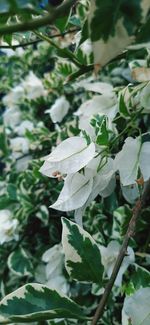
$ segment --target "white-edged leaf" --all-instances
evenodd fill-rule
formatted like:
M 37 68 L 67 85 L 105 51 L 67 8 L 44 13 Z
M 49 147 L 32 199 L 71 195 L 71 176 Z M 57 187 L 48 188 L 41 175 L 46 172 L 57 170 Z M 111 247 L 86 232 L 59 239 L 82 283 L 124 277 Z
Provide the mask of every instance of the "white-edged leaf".
M 148 287 L 146 288 L 142 288 L 135 292 L 135 294 L 130 297 L 127 297 L 125 300 L 123 310 L 126 316 L 130 321 L 132 325 L 149 325 L 150 323 L 150 288 Z
M 68 175 L 65 180 L 64 186 L 56 202 L 52 205 L 51 204 L 51 208 L 62 211 L 70 211 L 74 210 L 83 206 L 87 200 L 91 192 L 93 183 L 93 178 L 90 178 L 80 173 L 74 173 L 76 174 Z
M 89 30 L 92 43 L 93 44 L 94 62 L 96 66 L 96 70 L 106 64 L 118 55 L 130 45 L 135 39 L 134 33 L 136 32 L 137 26 L 140 22 L 145 23 L 145 18 L 150 8 L 148 0 L 135 1 L 135 2 L 132 1 L 128 3 L 128 10 L 126 10 L 126 6 L 121 2 L 117 3 L 115 6 L 113 1 L 104 1 L 91 0 L 90 3 L 91 4 L 89 12 Z M 135 19 L 132 20 L 130 16 L 130 10 L 133 10 Z
M 47 287 L 43 285 L 34 283 L 25 285 L 5 297 L 0 303 L 0 323 L 5 324 L 15 322 L 31 322 L 59 318 L 85 319 L 83 309 L 69 298 L 66 296 L 57 292 L 56 290 L 52 290 Z
M 17 249 L 9 255 L 8 262 L 8 266 L 10 270 L 14 273 L 19 276 L 26 276 L 31 274 L 32 272 L 32 264 L 28 256 L 23 248 L 19 248 Z
M 129 36 L 123 24 L 123 22 L 121 18 L 117 23 L 115 27 L 115 31 L 114 36 L 110 35 L 107 41 L 105 41 L 102 39 L 97 40 L 92 42 L 93 47 L 94 61 L 95 65 L 99 65 L 101 67 L 108 63 L 111 60 L 118 55 L 129 45 L 133 42 L 133 37 Z M 96 0 L 92 0 L 91 3 L 91 7 L 93 7 L 93 8 L 90 12 L 90 19 L 89 17 L 90 22 L 91 22 L 93 14 L 96 8 L 94 3 L 95 1 Z
M 94 143 L 92 143 L 88 145 L 87 144 L 85 139 L 78 136 L 74 137 L 72 137 L 65 140 L 56 147 L 49 156 L 47 156 L 46 160 L 43 166 L 41 167 L 40 172 L 47 176 L 52 177 L 54 172 L 58 171 L 62 174 L 71 174 L 76 172 L 83 168 L 94 156 L 95 154 L 95 147 Z
M 89 233 L 82 229 L 81 227 L 65 218 L 62 218 L 63 229 L 62 238 L 62 243 L 65 256 L 65 265 L 68 272 L 71 277 L 76 280 L 84 282 L 92 282 L 101 284 L 103 273 L 103 267 L 101 263 L 101 256 L 100 251 L 96 243 Z

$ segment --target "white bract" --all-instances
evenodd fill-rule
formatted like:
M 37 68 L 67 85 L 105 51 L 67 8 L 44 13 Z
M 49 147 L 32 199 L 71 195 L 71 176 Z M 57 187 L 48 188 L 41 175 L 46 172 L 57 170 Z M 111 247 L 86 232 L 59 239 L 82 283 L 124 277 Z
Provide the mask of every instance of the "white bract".
M 19 109 L 17 108 L 10 108 L 6 109 L 6 110 L 3 115 L 3 119 L 5 127 L 9 127 L 13 129 L 15 127 L 20 123 L 21 119 L 21 113 Z
M 144 108 L 144 112 L 150 113 L 150 81 L 143 89 L 140 94 L 140 103 L 143 108 Z
M 19 172 L 24 171 L 26 170 L 28 166 L 30 161 L 32 160 L 32 156 L 31 155 L 27 155 L 27 156 L 19 158 L 20 159 L 17 159 L 16 163 L 15 167 L 16 165 L 16 170 Z
M 15 132 L 20 136 L 24 136 L 27 130 L 32 131 L 34 127 L 34 126 L 32 122 L 28 120 L 24 120 L 20 125 L 15 128 Z
M 80 48 L 85 56 L 87 56 L 87 57 L 91 55 L 93 50 L 92 49 L 92 43 L 90 39 L 87 39 L 87 40 L 83 42 L 80 46 Z
M 134 184 L 126 186 L 122 186 L 122 183 L 121 185 L 122 193 L 126 201 L 132 204 L 136 202 L 134 201 L 139 197 L 140 193 L 139 192 L 138 185 L 136 184 Z
M 125 144 L 124 144 L 122 149 L 116 156 L 114 161 L 114 165 L 116 170 L 119 170 L 120 175 L 120 179 L 123 186 L 127 186 L 133 184 L 135 184 L 138 176 L 138 173 L 139 167 L 145 182 L 146 181 L 150 178 L 150 167 L 149 169 L 150 161 L 150 142 L 144 142 L 142 145 L 140 137 L 134 139 L 130 137 L 129 137 L 125 140 Z
M 46 96 L 47 94 L 46 90 L 45 90 L 41 80 L 40 80 L 31 70 L 29 74 L 26 78 L 25 81 L 22 82 L 22 86 L 23 86 L 26 97 L 31 100 L 31 99 L 35 99 L 40 97 L 42 96 Z
M 117 100 L 113 92 L 110 92 L 109 95 L 99 95 L 95 96 L 91 99 L 83 103 L 75 114 L 75 115 L 79 116 L 79 127 L 81 130 L 85 130 L 88 134 L 89 133 L 93 138 L 95 133 L 93 127 L 90 125 L 90 121 L 93 115 L 97 115 L 98 114 L 102 116 L 102 115 L 106 115 L 108 118 L 108 125 L 109 129 L 113 129 L 114 127 L 112 121 L 116 115 L 118 111 L 118 109 Z
M 75 85 L 76 88 L 83 87 L 85 90 L 97 93 L 100 93 L 101 94 L 110 96 L 110 93 L 113 92 L 113 86 L 110 84 L 103 82 L 94 81 L 96 82 L 90 82 L 84 79 L 80 81 Z
M 61 122 L 65 116 L 68 112 L 70 104 L 69 103 L 65 97 L 66 96 L 61 96 L 60 98 L 56 99 L 55 103 L 53 104 L 49 110 L 46 110 L 46 113 L 49 113 L 51 118 L 53 122 L 54 123 Z
M 95 158 L 89 163 L 85 169 L 85 173 L 91 177 L 92 181 L 92 187 L 90 195 L 88 195 L 88 198 L 85 203 L 81 208 L 76 209 L 75 214 L 75 219 L 78 224 L 82 225 L 82 217 L 85 210 L 95 198 L 99 195 L 103 196 L 101 197 L 106 197 L 110 195 L 114 190 L 116 184 L 114 176 L 113 159 L 109 158 L 107 160 L 102 168 L 98 171 L 99 164 L 101 159 L 100 155 L 99 157 Z
M 104 265 L 105 271 L 110 279 L 115 263 L 117 258 L 120 250 L 121 249 L 121 245 L 116 241 L 111 241 L 107 247 L 101 246 L 100 247 L 101 254 L 102 260 L 102 264 Z M 124 274 L 130 264 L 134 263 L 135 258 L 134 255 L 133 249 L 130 247 L 128 247 L 127 252 L 128 255 L 126 256 L 125 257 L 119 270 L 115 283 L 116 286 L 121 286 L 123 274 Z
M 8 108 L 12 108 L 12 109 L 17 107 L 17 106 L 24 95 L 24 89 L 22 85 L 20 85 L 22 84 L 18 85 L 12 89 L 8 93 L 7 95 L 3 97 L 2 101 L 4 105 Z
M 52 205 L 51 204 L 51 208 L 58 210 L 65 211 L 69 211 L 74 210 L 83 206 L 87 200 L 91 192 L 93 183 L 93 179 L 87 176 L 80 173 L 76 173 L 67 176 L 64 183 L 64 186 L 56 202 Z
M 69 285 L 66 279 L 63 274 L 64 262 L 64 256 L 61 244 L 58 244 L 54 246 L 46 251 L 45 252 L 42 257 L 42 261 L 46 263 L 45 268 L 46 279 L 45 286 L 46 284 L 49 288 L 57 290 L 62 292 L 65 294 L 67 294 L 69 289 Z
M 142 288 L 137 291 L 131 296 L 125 298 L 124 304 L 122 312 L 122 325 L 127 325 L 129 324 L 129 320 L 132 325 L 149 325 L 150 323 L 150 288 L 148 287 L 144 288 Z
M 6 242 L 8 242 L 14 239 L 16 240 L 18 237 L 16 233 L 16 231 L 18 224 L 18 220 L 13 218 L 10 210 L 4 209 L 5 210 L 0 210 L 0 243 L 1 245 Z
M 20 157 L 24 154 L 28 154 L 29 150 L 29 142 L 26 138 L 22 137 L 15 137 L 17 138 L 10 139 L 10 145 L 12 152 L 12 157 L 16 159 Z
M 56 147 L 49 156 L 47 156 L 43 165 L 40 170 L 41 173 L 45 175 L 50 177 L 54 177 L 55 173 L 66 174 L 70 174 L 74 173 L 78 171 L 88 164 L 89 161 L 94 157 L 95 153 L 95 147 L 94 143 L 92 143 L 88 145 L 87 144 L 85 139 L 78 136 L 76 137 L 72 137 L 65 140 Z

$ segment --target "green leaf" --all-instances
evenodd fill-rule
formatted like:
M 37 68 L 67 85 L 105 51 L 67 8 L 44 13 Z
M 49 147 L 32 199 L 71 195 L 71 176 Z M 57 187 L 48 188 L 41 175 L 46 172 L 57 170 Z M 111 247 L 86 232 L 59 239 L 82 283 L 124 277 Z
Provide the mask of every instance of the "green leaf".
M 67 26 L 69 17 L 70 16 L 70 12 L 68 17 L 68 15 L 57 19 L 56 18 L 55 25 L 59 30 L 62 34 L 65 30 Z
M 5 130 L 4 128 L 0 126 L 0 149 L 6 157 L 9 152 L 7 140 L 7 136 L 6 135 Z
M 59 293 L 55 290 L 52 290 L 47 287 L 43 285 L 34 283 L 35 284 L 28 284 L 22 287 L 8 295 L 1 301 L 0 306 L 0 324 L 7 324 L 13 322 L 34 322 L 44 320 L 48 320 L 58 318 L 85 319 L 84 312 L 83 314 L 83 309 L 69 298 L 66 296 Z
M 18 248 L 18 249 L 11 253 L 8 259 L 8 266 L 10 270 L 14 273 L 19 276 L 26 276 L 31 274 L 32 272 L 32 264 L 30 260 L 29 261 L 29 256 L 28 256 L 23 248 Z
M 141 16 L 141 0 L 134 0 L 130 1 L 122 0 L 121 1 L 115 0 L 92 0 L 91 2 L 91 6 L 95 9 L 93 13 L 93 15 L 90 26 L 91 30 L 91 37 L 92 41 L 96 41 L 102 38 L 103 38 L 104 42 L 108 40 L 109 36 L 114 36 L 115 34 L 115 28 L 117 21 L 121 18 L 123 18 L 123 22 L 125 27 L 128 32 L 129 35 L 132 35 L 136 27 L 136 26 L 140 21 L 142 17 Z
M 15 185 L 10 183 L 9 183 L 7 187 L 7 191 L 10 199 L 16 201 L 17 199 L 17 189 Z
M 109 36 L 110 35 L 114 35 L 115 31 L 115 24 L 118 18 L 118 4 L 120 7 L 120 1 L 116 0 L 100 0 L 102 1 L 96 0 L 92 0 L 91 3 L 91 8 L 93 12 L 93 16 L 90 23 L 91 37 L 92 41 L 96 41 L 102 38 L 103 38 L 106 42 Z
M 12 199 L 7 195 L 1 195 L 0 200 L 0 209 L 4 209 L 9 207 L 7 206 L 10 206 L 12 204 L 17 202 L 17 201 Z
M 121 93 L 119 100 L 119 110 L 122 115 L 126 117 L 130 117 L 130 115 L 128 111 L 127 107 L 125 103 L 123 95 Z
M 6 35 L 4 35 L 3 38 L 4 42 L 6 42 L 11 48 L 12 42 L 12 35 L 10 34 Z
M 62 218 L 63 229 L 62 238 L 62 243 L 64 251 L 65 257 L 65 265 L 68 272 L 71 277 L 76 280 L 84 282 L 92 282 L 101 284 L 102 280 L 103 272 L 103 267 L 101 263 L 101 258 L 100 251 L 96 243 L 89 233 L 82 229 L 81 227 L 65 218 Z
M 137 290 L 141 288 L 142 287 L 147 287 L 149 286 L 150 288 L 150 272 L 144 268 L 136 264 L 134 264 L 132 268 L 134 268 L 134 271 L 130 277 L 130 281 L 133 283 L 135 290 Z
M 109 135 L 107 127 L 107 117 L 104 115 L 100 116 L 102 115 L 96 115 L 91 121 L 91 125 L 95 128 L 95 132 L 97 137 L 96 138 L 96 143 L 99 145 L 108 145 L 109 141 Z

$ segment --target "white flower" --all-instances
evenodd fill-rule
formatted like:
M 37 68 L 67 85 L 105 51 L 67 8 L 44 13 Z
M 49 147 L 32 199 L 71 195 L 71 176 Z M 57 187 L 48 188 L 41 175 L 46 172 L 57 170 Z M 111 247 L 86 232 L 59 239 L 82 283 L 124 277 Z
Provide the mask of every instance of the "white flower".
M 25 81 L 22 82 L 22 85 L 24 89 L 26 96 L 29 99 L 34 99 L 38 98 L 42 96 L 46 96 L 47 94 L 46 90 L 45 90 L 41 80 L 40 80 L 31 70 L 29 74 L 26 78 Z
M 123 186 L 127 186 L 133 184 L 135 184 L 138 176 L 138 173 L 139 167 L 145 182 L 146 181 L 150 178 L 150 142 L 144 142 L 142 145 L 140 137 L 134 139 L 130 137 L 129 137 L 125 140 L 125 144 L 124 144 L 122 149 L 116 156 L 114 161 L 114 165 L 116 170 L 119 170 L 120 175 L 120 179 Z
M 7 95 L 3 97 L 2 101 L 5 106 L 9 108 L 13 108 L 12 109 L 16 108 L 20 101 L 24 96 L 24 90 L 22 86 L 23 85 L 17 85 L 16 87 L 12 88 L 10 92 L 9 91 Z
M 63 274 L 64 262 L 64 256 L 62 248 L 63 247 L 59 244 L 56 245 L 49 249 L 44 253 L 42 257 L 42 261 L 46 263 L 45 269 L 46 277 L 46 282 L 45 284 L 52 289 L 54 289 L 62 292 L 65 294 L 67 294 L 69 289 L 69 284 L 68 284 L 66 279 Z
M 5 210 L 0 210 L 0 242 L 1 246 L 4 242 L 8 242 L 14 239 L 16 239 L 19 237 L 16 234 L 16 229 L 18 225 L 18 221 L 17 219 L 13 219 L 11 214 L 10 210 L 4 209 Z
M 20 123 L 21 119 L 21 111 L 20 113 L 19 109 L 15 108 L 9 108 L 8 110 L 7 108 L 3 115 L 3 119 L 5 127 L 9 127 L 13 129 L 14 127 Z
M 109 129 L 113 129 L 115 127 L 112 123 L 113 118 L 115 117 L 118 111 L 117 101 L 115 96 L 113 92 L 110 92 L 109 95 L 99 95 L 95 96 L 91 99 L 83 103 L 75 114 L 75 115 L 79 116 L 79 128 L 84 130 L 88 133 L 89 133 L 93 138 L 95 133 L 93 128 L 90 124 L 90 121 L 93 115 L 99 114 L 100 115 L 106 115 L 108 118 L 108 125 Z
M 88 145 L 87 144 L 85 139 L 78 136 L 74 137 L 72 137 L 65 140 L 58 145 L 52 152 L 49 156 L 47 156 L 43 165 L 40 170 L 40 172 L 47 176 L 51 177 L 55 177 L 55 173 L 66 174 L 72 174 L 78 171 L 88 164 L 90 160 L 94 157 L 95 153 L 95 147 L 94 143 L 92 143 Z
M 107 247 L 101 246 L 100 247 L 101 255 L 102 259 L 102 263 L 109 278 L 110 278 L 115 264 L 117 258 L 120 250 L 121 246 L 117 241 L 111 241 Z M 128 256 L 125 256 L 116 279 L 115 284 L 117 286 L 121 286 L 123 274 L 124 274 L 130 264 L 134 263 L 135 258 L 133 249 L 130 247 L 128 247 L 127 252 Z
M 27 130 L 32 131 L 34 127 L 33 123 L 32 122 L 28 120 L 24 120 L 20 125 L 15 128 L 15 132 L 18 133 L 19 136 L 21 136 L 25 135 L 26 131 Z
M 29 150 L 29 142 L 26 138 L 22 137 L 15 137 L 17 138 L 10 139 L 10 146 L 12 150 L 12 154 L 15 159 L 19 158 L 20 157 L 24 154 L 28 154 Z
M 54 123 L 61 122 L 65 116 L 68 112 L 70 104 L 69 103 L 66 99 L 65 96 L 61 96 L 60 98 L 56 99 L 55 103 L 54 103 L 48 111 L 47 109 L 45 113 L 49 113 L 51 118 L 53 122 Z

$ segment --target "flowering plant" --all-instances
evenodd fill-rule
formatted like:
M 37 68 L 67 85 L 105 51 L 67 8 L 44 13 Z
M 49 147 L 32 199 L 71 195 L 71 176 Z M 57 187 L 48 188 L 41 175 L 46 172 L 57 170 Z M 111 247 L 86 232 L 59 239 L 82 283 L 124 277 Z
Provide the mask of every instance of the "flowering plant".
M 0 184 L 0 216 L 1 220 L 0 233 L 0 283 L 1 287 L 0 324 L 30 323 L 35 324 L 97 324 L 100 319 L 101 324 L 148 325 L 150 320 L 150 256 L 149 243 L 150 149 L 150 132 L 149 128 L 150 98 L 149 43 L 148 27 L 150 6 L 148 1 L 120 1 L 115 9 L 113 1 L 79 0 L 50 1 L 40 2 L 35 0 L 27 1 L 14 1 L 14 8 L 10 0 L 5 0 L 0 7 L 2 17 L 0 26 L 1 44 L 1 86 L 2 92 L 0 100 L 0 155 L 1 159 Z

